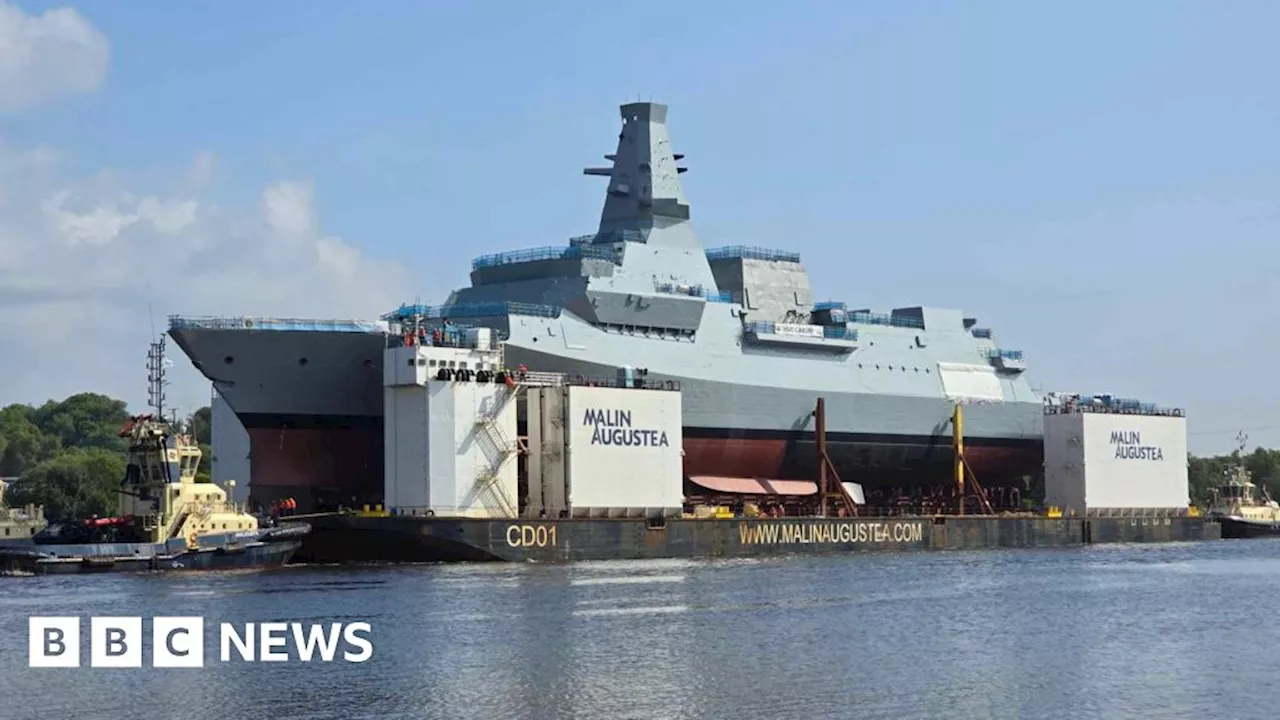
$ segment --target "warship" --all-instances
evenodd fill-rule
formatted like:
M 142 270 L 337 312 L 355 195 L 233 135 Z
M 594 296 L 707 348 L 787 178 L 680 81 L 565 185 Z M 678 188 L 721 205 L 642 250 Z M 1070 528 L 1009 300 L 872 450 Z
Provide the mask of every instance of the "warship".
M 119 489 L 119 512 L 116 516 L 53 523 L 33 535 L 29 545 L 0 545 L 0 575 L 19 575 L 121 571 L 212 570 L 283 565 L 298 549 L 311 527 L 303 522 L 261 528 L 258 519 L 227 499 L 228 492 L 216 484 L 196 477 L 202 453 L 196 441 L 163 419 L 162 405 L 156 402 L 156 414 L 132 416 L 119 432 L 128 442 L 128 460 Z M 163 342 L 152 344 L 152 398 L 158 397 L 163 383 Z
M 169 334 L 235 413 L 250 437 L 250 496 L 260 503 L 291 495 L 307 510 L 381 502 L 384 455 L 382 360 L 389 323 L 411 316 L 489 328 L 505 343 L 506 362 L 579 377 L 607 377 L 628 366 L 652 382 L 677 382 L 683 389 L 685 474 L 783 479 L 815 477 L 815 399 L 826 398 L 828 453 L 839 474 L 865 486 L 869 503 L 892 504 L 949 481 L 952 471 L 950 419 L 957 403 L 965 403 L 967 456 L 996 505 L 1015 505 L 1043 472 L 1042 402 L 1028 382 L 1023 354 L 998 344 L 993 331 L 955 309 L 910 306 L 882 312 L 836 300 L 816 302 L 805 265 L 797 252 L 736 245 L 706 250 L 694 230 L 680 177 L 686 170 L 668 137 L 666 105 L 644 102 L 621 106 L 622 128 L 608 167 L 586 169 L 584 174 L 608 178 L 597 231 L 559 246 L 486 255 L 472 261 L 470 286 L 454 290 L 440 307 L 403 306 L 378 320 L 171 316 Z

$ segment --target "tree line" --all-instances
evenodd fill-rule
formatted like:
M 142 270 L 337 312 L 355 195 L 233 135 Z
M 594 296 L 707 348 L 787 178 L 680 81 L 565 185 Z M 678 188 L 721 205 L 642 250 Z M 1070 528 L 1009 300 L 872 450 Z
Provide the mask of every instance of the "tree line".
M 12 483 L 5 494 L 4 502 L 12 507 L 30 504 L 44 505 L 47 516 L 52 520 L 113 515 L 118 509 L 117 490 L 124 476 L 128 442 L 118 434 L 130 416 L 126 402 L 95 393 L 80 393 L 59 401 L 50 400 L 39 407 L 13 403 L 0 410 L 0 477 Z M 193 435 L 203 451 L 198 477 L 209 478 L 211 465 L 210 407 L 203 407 L 180 421 L 181 429 Z
M 51 520 L 113 514 L 118 506 L 116 490 L 124 474 L 127 446 L 118 433 L 130 416 L 126 402 L 95 393 L 80 393 L 59 401 L 51 400 L 38 407 L 14 403 L 0 410 L 0 478 L 21 479 L 7 491 L 5 499 L 8 505 L 42 504 Z M 1205 457 L 1190 456 L 1188 466 L 1191 502 L 1205 508 L 1212 500 L 1212 490 L 1219 485 L 1227 469 L 1235 463 L 1243 463 L 1257 485 L 1276 497 L 1280 486 L 1280 450 L 1257 448 L 1253 452 Z M 197 476 L 208 479 L 212 462 L 210 409 L 207 405 L 179 422 L 183 430 L 194 436 L 203 453 Z

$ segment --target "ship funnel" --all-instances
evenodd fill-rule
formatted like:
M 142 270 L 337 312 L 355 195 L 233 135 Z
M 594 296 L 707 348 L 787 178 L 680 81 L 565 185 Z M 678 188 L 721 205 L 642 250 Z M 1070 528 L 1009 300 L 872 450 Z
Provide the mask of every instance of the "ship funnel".
M 684 156 L 672 153 L 666 125 L 667 105 L 641 102 L 622 105 L 621 110 L 623 125 L 615 152 L 605 157 L 613 162 L 611 168 L 586 168 L 584 174 L 610 177 L 600 224 L 600 232 L 605 233 L 621 230 L 646 231 L 656 226 L 660 227 L 690 219 L 689 206 L 684 196 L 678 175 L 686 170 L 676 166 L 676 160 Z

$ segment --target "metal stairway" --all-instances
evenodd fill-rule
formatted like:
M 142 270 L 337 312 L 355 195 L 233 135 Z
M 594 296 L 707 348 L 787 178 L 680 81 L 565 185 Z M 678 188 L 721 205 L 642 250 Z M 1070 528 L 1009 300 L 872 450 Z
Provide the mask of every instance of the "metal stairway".
M 476 417 L 476 440 L 487 463 L 477 474 L 475 488 L 477 496 L 481 497 L 491 512 L 495 510 L 502 516 L 515 517 L 518 512 L 515 501 L 504 492 L 500 484 L 501 472 L 517 453 L 523 450 L 520 443 L 511 440 L 502 429 L 499 419 L 509 403 L 516 397 L 519 385 L 500 388 L 490 400 L 483 405 Z

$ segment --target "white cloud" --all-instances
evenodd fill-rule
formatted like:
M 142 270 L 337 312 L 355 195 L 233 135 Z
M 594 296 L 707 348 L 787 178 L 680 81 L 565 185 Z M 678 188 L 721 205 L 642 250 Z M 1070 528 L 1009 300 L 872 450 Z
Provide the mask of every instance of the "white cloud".
M 44 149 L 20 152 L 0 147 L 0 402 L 33 402 L 90 389 L 138 402 L 145 396 L 145 371 L 143 365 L 154 310 L 157 332 L 165 331 L 167 314 L 256 315 L 319 317 L 374 317 L 410 297 L 410 275 L 399 265 L 370 258 L 343 240 L 324 233 L 313 203 L 313 185 L 308 181 L 279 182 L 263 189 L 257 208 L 219 207 L 195 191 L 174 190 L 172 194 L 135 193 L 109 172 L 86 178 L 70 178 L 59 172 L 56 154 Z M 208 389 L 174 346 L 175 381 L 170 400 L 188 408 L 208 397 Z M 199 153 L 192 172 L 205 175 L 215 159 Z
M 75 9 L 63 8 L 49 10 L 38 16 L 27 15 L 16 5 L 0 0 L 0 112 L 11 112 L 30 107 L 57 96 L 93 91 L 101 85 L 108 67 L 109 44 L 105 36 L 91 25 Z
M 367 258 L 357 249 L 322 231 L 310 181 L 281 181 L 262 189 L 258 207 L 224 208 L 211 202 L 205 191 L 216 171 L 216 157 L 201 151 L 163 194 L 136 191 L 107 169 L 93 177 L 68 177 L 58 153 L 50 148 L 15 149 L 0 142 L 0 402 L 38 402 L 90 389 L 139 403 L 145 396 L 144 356 L 153 331 L 165 332 L 168 314 L 374 317 L 408 297 L 409 276 L 400 266 Z M 31 16 L 4 0 L 0 0 L 0 112 L 15 112 L 57 97 L 96 90 L 105 78 L 109 57 L 108 39 L 73 9 L 62 8 Z M 208 400 L 208 385 L 173 348 L 176 369 L 170 400 L 188 409 Z

